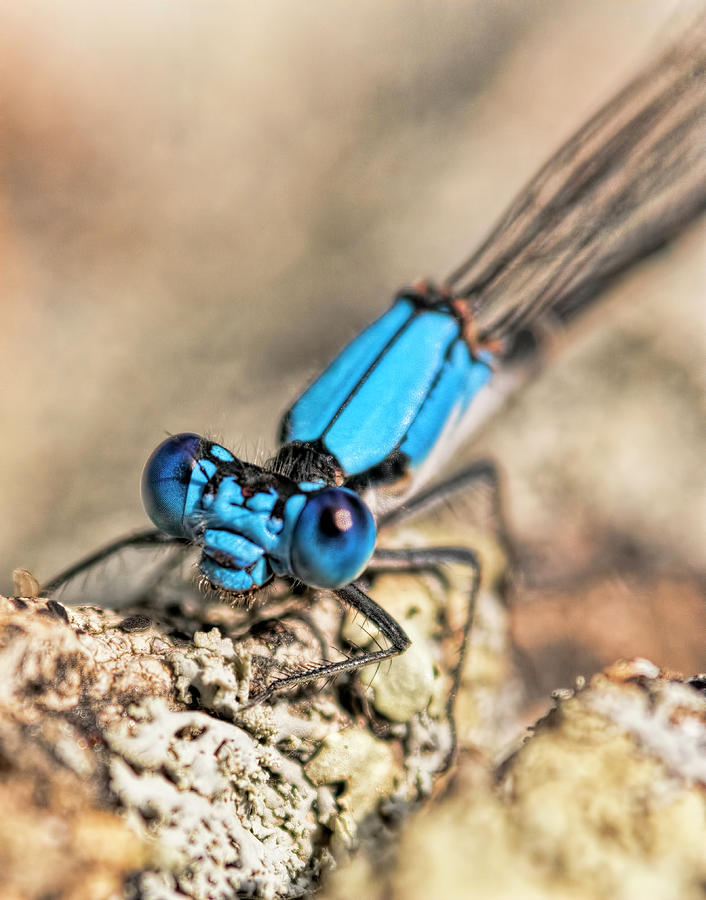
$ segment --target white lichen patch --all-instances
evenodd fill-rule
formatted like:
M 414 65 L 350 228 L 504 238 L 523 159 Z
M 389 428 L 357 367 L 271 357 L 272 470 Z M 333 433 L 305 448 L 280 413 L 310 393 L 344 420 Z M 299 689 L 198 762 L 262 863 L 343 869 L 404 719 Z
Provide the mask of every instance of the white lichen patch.
M 250 657 L 246 652 L 236 655 L 231 638 L 222 638 L 218 629 L 214 628 L 207 632 L 196 632 L 192 646 L 171 651 L 166 658 L 176 677 L 176 688 L 179 699 L 186 703 L 192 703 L 196 695 L 201 706 L 222 715 L 233 718 L 242 704 L 247 701 L 250 676 Z
M 613 683 L 610 670 L 602 677 L 594 678 L 585 699 L 587 705 L 623 731 L 633 737 L 645 753 L 661 761 L 667 769 L 682 779 L 706 785 L 706 701 L 701 693 L 684 683 L 658 679 L 644 680 L 644 660 L 635 660 L 634 676 L 643 682 L 631 686 Z
M 372 705 L 377 712 L 394 722 L 409 722 L 414 716 L 427 708 L 435 691 L 437 681 L 442 681 L 438 646 L 439 628 L 437 617 L 438 598 L 426 578 L 382 575 L 375 579 L 375 599 L 399 622 L 411 640 L 411 646 L 402 654 L 389 660 L 363 668 L 359 675 L 361 682 L 370 689 Z M 343 637 L 352 644 L 364 649 L 377 649 L 385 643 L 371 622 L 355 612 L 348 612 L 343 628 Z
M 144 897 L 231 897 L 235 891 L 247 890 L 259 897 L 288 896 L 311 858 L 316 824 L 313 809 L 316 792 L 291 762 L 238 727 L 200 712 L 170 710 L 162 700 L 149 700 L 130 710 L 131 718 L 122 720 L 106 733 L 106 741 L 115 755 L 110 764 L 111 785 L 134 826 L 153 840 L 160 865 L 144 875 L 141 887 Z
M 304 769 L 308 777 L 316 786 L 341 782 L 345 783 L 345 789 L 338 798 L 339 814 L 335 820 L 334 831 L 345 848 L 351 846 L 355 839 L 358 824 L 373 810 L 381 799 L 391 796 L 404 779 L 404 773 L 395 760 L 390 744 L 376 739 L 367 732 L 352 728 L 328 735 L 317 753 Z
M 144 860 L 131 881 L 144 900 L 177 900 L 181 898 L 296 897 L 316 888 L 320 871 L 387 824 L 383 809 L 400 817 L 432 793 L 439 773 L 447 769 L 455 743 L 448 699 L 468 606 L 468 572 L 459 575 L 459 600 L 447 603 L 454 581 L 434 574 L 376 574 L 369 592 L 408 630 L 413 646 L 396 660 L 307 689 L 276 694 L 267 702 L 243 709 L 250 697 L 279 677 L 339 659 L 381 642 L 368 621 L 347 622 L 341 641 L 341 606 L 326 592 L 291 594 L 281 589 L 268 606 L 247 611 L 180 594 L 163 598 L 160 607 L 134 607 L 119 613 L 103 608 L 65 608 L 37 598 L 8 608 L 0 650 L 0 704 L 27 723 L 42 721 L 42 734 L 55 748 L 55 761 L 94 788 L 103 806 L 123 828 L 129 824 Z
M 555 708 L 536 727 L 522 746 L 493 773 L 472 753 L 461 757 L 458 774 L 438 803 L 407 825 L 392 863 L 381 867 L 373 849 L 365 866 L 358 860 L 334 873 L 324 898 L 331 900 L 354 896 L 424 900 L 433 897 L 473 900 L 700 900 L 706 878 L 706 782 L 694 762 L 704 759 L 703 729 L 706 725 L 706 698 L 703 691 L 642 661 L 620 663 L 557 699 Z

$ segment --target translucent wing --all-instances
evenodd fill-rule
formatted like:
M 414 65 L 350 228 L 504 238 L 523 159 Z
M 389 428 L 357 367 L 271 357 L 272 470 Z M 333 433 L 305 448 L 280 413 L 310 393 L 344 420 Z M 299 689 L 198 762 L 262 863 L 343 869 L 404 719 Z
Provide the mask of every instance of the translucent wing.
M 482 338 L 506 338 L 550 311 L 553 319 L 566 320 L 597 294 L 608 278 L 665 242 L 678 229 L 706 207 L 706 16 L 702 16 L 652 65 L 642 72 L 572 137 L 535 176 L 515 200 L 482 246 L 450 275 L 446 283 L 456 295 L 467 299 Z
M 115 609 L 120 609 L 136 605 L 155 590 L 168 582 L 172 585 L 176 582 L 186 583 L 190 590 L 194 580 L 193 559 L 196 552 L 193 546 L 156 531 L 149 531 L 123 538 L 105 547 L 75 564 L 42 586 L 41 593 L 69 606 L 77 603 Z

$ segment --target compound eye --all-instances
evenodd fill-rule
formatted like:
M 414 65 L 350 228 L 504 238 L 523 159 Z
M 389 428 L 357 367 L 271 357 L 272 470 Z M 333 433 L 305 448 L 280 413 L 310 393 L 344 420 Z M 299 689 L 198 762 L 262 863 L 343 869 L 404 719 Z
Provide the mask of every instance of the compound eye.
M 342 587 L 350 583 L 363 571 L 373 552 L 376 538 L 376 528 L 371 512 L 358 495 L 346 488 L 327 488 L 308 498 L 294 528 L 291 555 L 293 574 L 312 587 L 330 589 Z
M 188 536 L 185 530 L 184 518 L 185 504 L 192 471 L 203 455 L 203 442 L 201 436 L 191 433 L 183 433 L 171 437 L 160 444 L 154 451 L 147 462 L 142 476 L 141 491 L 143 503 L 147 513 L 157 527 L 170 535 L 180 537 Z

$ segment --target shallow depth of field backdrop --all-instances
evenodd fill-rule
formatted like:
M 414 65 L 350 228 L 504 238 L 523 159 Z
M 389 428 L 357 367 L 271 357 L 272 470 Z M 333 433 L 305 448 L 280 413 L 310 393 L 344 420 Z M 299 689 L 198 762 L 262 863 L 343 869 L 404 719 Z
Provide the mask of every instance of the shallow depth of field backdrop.
M 317 369 L 387 305 L 394 289 L 422 274 L 441 277 L 474 247 L 534 169 L 679 26 L 678 5 L 666 1 L 580 4 L 509 2 L 170 4 L 151 1 L 124 6 L 98 2 L 3 4 L 0 8 L 0 422 L 2 426 L 0 583 L 7 591 L 14 566 L 27 566 L 43 579 L 102 543 L 145 524 L 138 483 L 145 458 L 166 433 L 190 430 L 209 434 L 250 459 L 270 453 L 280 414 Z M 697 590 L 704 569 L 703 484 L 699 454 L 704 438 L 697 369 L 703 356 L 704 223 L 615 285 L 534 385 L 482 434 L 468 454 L 493 454 L 502 465 L 510 522 L 527 567 L 515 599 L 515 632 L 538 696 L 619 656 L 639 653 L 686 672 L 706 668 L 703 609 Z

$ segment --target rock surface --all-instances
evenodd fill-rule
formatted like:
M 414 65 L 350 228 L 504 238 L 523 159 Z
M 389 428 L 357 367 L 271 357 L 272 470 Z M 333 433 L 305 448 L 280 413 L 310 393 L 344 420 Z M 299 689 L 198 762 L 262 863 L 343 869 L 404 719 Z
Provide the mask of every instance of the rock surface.
M 458 589 L 431 576 L 380 578 L 378 597 L 388 595 L 401 623 L 415 622 L 417 646 L 402 668 L 381 666 L 352 678 L 245 709 L 249 695 L 278 673 L 344 652 L 355 652 L 357 628 L 363 644 L 376 638 L 369 623 L 344 618 L 337 601 L 322 594 L 292 595 L 276 584 L 262 609 L 247 611 L 198 596 L 189 584 L 163 586 L 148 605 L 118 612 L 94 607 L 66 607 L 55 599 L 29 598 L 0 599 L 0 790 L 6 798 L 0 843 L 0 894 L 11 897 L 101 898 L 123 895 L 156 898 L 296 897 L 316 887 L 322 869 L 347 858 L 365 835 L 379 835 L 432 794 L 454 751 L 455 738 L 448 697 L 457 672 L 468 610 L 469 575 L 461 572 Z M 479 615 L 500 602 L 486 581 Z M 32 580 L 24 573 L 18 584 L 32 588 Z M 385 703 L 393 707 L 396 715 L 384 718 Z M 474 677 L 465 669 L 463 683 Z
M 471 753 L 462 757 L 457 776 L 446 795 L 405 830 L 394 861 L 362 856 L 333 875 L 324 896 L 329 900 L 353 896 L 398 900 L 423 900 L 434 896 L 452 900 L 549 900 L 600 900 L 697 900 L 702 897 L 706 870 L 706 700 L 703 681 L 687 682 L 639 659 L 612 666 L 575 690 L 558 693 L 553 711 L 537 724 L 523 746 L 496 770 L 483 766 Z
M 526 735 L 527 711 L 514 665 L 509 614 L 499 591 L 505 564 L 498 544 L 476 535 L 486 566 L 468 653 L 461 672 L 456 670 L 468 606 L 469 573 L 449 566 L 441 579 L 432 573 L 401 577 L 381 573 L 370 589 L 415 635 L 417 652 L 393 665 L 244 710 L 252 685 L 326 652 L 375 640 L 375 632 L 324 595 L 291 595 L 277 585 L 262 609 L 246 611 L 167 588 L 148 606 L 121 613 L 33 598 L 0 599 L 0 793 L 5 814 L 0 825 L 0 894 L 12 898 L 66 897 L 223 898 L 289 898 L 308 894 L 321 884 L 330 900 L 356 895 L 385 898 L 556 898 L 636 900 L 696 900 L 706 877 L 706 704 L 703 680 L 686 681 L 640 659 L 616 664 L 570 690 L 556 692 L 554 708 Z M 397 546 L 446 542 L 454 527 L 440 515 L 422 527 L 394 532 Z M 459 683 L 454 726 L 449 718 L 449 691 L 455 677 Z M 454 740 L 458 741 L 458 767 L 447 771 Z

